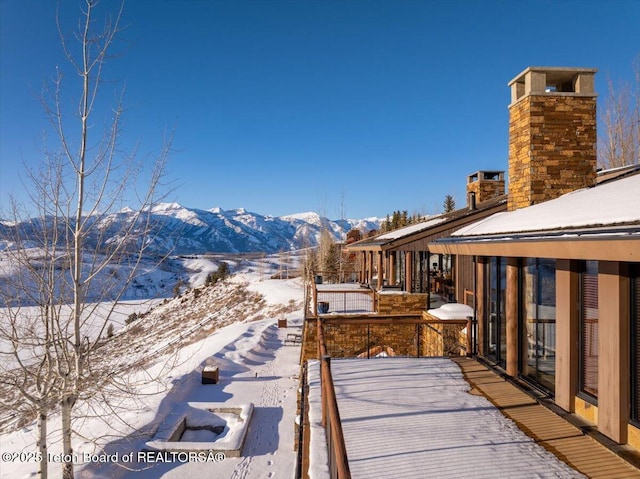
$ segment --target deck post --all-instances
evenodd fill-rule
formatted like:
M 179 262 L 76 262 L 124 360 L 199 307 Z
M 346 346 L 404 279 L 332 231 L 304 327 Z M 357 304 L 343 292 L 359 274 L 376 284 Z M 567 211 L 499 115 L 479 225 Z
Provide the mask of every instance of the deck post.
M 575 400 L 579 378 L 578 364 L 580 360 L 578 347 L 579 341 L 579 275 L 577 271 L 577 261 L 560 259 L 556 263 L 556 355 L 555 402 L 566 411 L 571 413 L 575 412 Z
M 313 292 L 313 315 L 317 317 L 318 315 L 318 301 L 317 286 L 315 282 L 315 280 L 312 284 Z
M 629 400 L 630 354 L 629 343 L 630 289 L 628 266 L 621 262 L 601 261 L 599 265 L 598 287 L 599 297 L 599 350 L 598 401 L 598 429 L 610 438 L 621 444 L 627 443 L 627 437 L 630 405 Z
M 405 291 L 410 293 L 414 291 L 412 291 L 412 280 L 413 274 L 412 267 L 413 265 L 412 252 L 408 250 L 405 254 Z
M 396 283 L 396 251 L 390 251 L 389 254 L 389 284 L 391 285 L 395 285 Z
M 479 355 L 484 356 L 485 354 L 485 350 L 484 345 L 486 341 L 484 328 L 486 320 L 485 315 L 485 288 L 486 280 L 485 275 L 486 271 L 485 266 L 487 260 L 483 257 L 479 257 L 476 266 L 475 306 L 477 322 L 477 327 L 476 342 Z
M 514 377 L 518 376 L 518 355 L 519 351 L 518 344 L 518 258 L 507 258 L 506 275 L 506 341 L 507 345 L 506 360 L 506 371 L 509 376 Z

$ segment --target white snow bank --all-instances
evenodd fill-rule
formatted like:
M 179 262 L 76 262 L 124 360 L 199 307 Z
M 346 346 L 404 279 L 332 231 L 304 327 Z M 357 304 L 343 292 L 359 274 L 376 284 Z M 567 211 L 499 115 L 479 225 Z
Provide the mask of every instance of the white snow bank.
M 430 309 L 426 312 L 440 319 L 446 320 L 459 319 L 466 319 L 470 316 L 472 317 L 474 314 L 473 308 L 470 307 L 470 306 L 458 303 L 447 303 L 435 309 Z

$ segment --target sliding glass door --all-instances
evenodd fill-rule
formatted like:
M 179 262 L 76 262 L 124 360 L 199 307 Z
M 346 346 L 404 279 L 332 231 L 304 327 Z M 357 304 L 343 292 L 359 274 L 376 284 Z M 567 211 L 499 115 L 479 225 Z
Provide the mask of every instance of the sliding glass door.
M 490 257 L 486 267 L 486 274 L 487 286 L 485 292 L 485 302 L 486 306 L 485 319 L 485 336 L 484 341 L 486 356 L 498 364 L 504 367 L 506 366 L 506 319 L 505 315 L 506 291 L 506 259 L 498 257 Z
M 522 268 L 521 281 L 521 312 L 523 321 L 522 336 L 522 375 L 543 388 L 551 392 L 555 390 L 556 346 L 556 303 L 555 260 L 528 258 Z

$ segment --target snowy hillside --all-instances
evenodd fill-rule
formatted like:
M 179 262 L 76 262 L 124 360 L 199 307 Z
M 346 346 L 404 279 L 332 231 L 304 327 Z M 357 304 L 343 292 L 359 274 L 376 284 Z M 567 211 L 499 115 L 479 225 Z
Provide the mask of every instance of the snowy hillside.
M 278 472 L 278 476 L 294 469 L 296 456 L 293 450 L 299 347 L 283 347 L 287 332 L 300 331 L 302 284 L 299 279 L 275 280 L 268 278 L 282 268 L 280 254 L 254 261 L 232 257 L 224 258 L 238 274 L 213 286 L 202 286 L 185 290 L 179 297 L 163 301 L 145 313 L 148 304 L 140 304 L 135 321 L 123 323 L 120 315 L 112 321 L 115 331 L 111 338 L 104 338 L 94 357 L 95 383 L 103 385 L 100 395 L 90 395 L 78 405 L 78 420 L 73 424 L 83 435 L 74 435 L 74 452 L 77 456 L 76 477 L 108 478 L 209 477 L 262 477 L 265 470 Z M 123 465 L 122 461 L 102 461 L 83 458 L 93 454 L 123 455 L 140 452 L 152 438 L 164 419 L 189 401 L 225 401 L 236 396 L 235 402 L 252 401 L 256 406 L 251 425 L 251 434 L 244 446 L 245 457 L 227 457 L 219 462 L 212 462 L 206 470 L 191 470 L 192 464 L 139 463 Z M 4 451 L 35 451 L 37 433 L 33 411 L 14 388 L 0 383 L 0 441 Z M 38 465 L 34 462 L 17 461 L 0 464 L 0 477 L 35 477 Z M 49 418 L 49 453 L 53 459 L 61 454 L 59 415 L 54 411 Z M 221 369 L 221 384 L 207 387 L 201 384 L 200 377 L 203 367 L 212 362 Z M 61 465 L 50 460 L 49 478 L 61 478 Z M 275 321 L 284 317 L 296 327 L 278 331 Z M 110 399 L 107 407 L 101 394 Z M 136 306 L 127 305 L 129 311 Z
M 294 250 L 317 245 L 322 230 L 326 229 L 332 233 L 336 241 L 343 241 L 348 231 L 355 228 L 365 231 L 379 228 L 380 220 L 376 218 L 360 220 L 349 219 L 339 220 L 330 220 L 315 213 L 304 213 L 277 217 L 265 216 L 242 209 L 224 210 L 217 208 L 206 210 L 187 208 L 176 203 L 164 203 L 154 207 L 152 211 L 153 230 L 150 251 L 154 253 L 180 255 L 187 254 L 261 252 L 269 253 Z M 88 238 L 88 242 L 93 245 L 104 246 L 121 241 L 121 233 L 134 217 L 134 213 L 129 209 L 125 209 L 102 220 L 93 238 Z M 40 226 L 39 220 L 31 220 L 18 225 L 0 221 L 0 250 L 9 247 L 11 243 L 2 239 L 9 237 L 12 228 L 21 227 L 24 239 L 36 238 Z

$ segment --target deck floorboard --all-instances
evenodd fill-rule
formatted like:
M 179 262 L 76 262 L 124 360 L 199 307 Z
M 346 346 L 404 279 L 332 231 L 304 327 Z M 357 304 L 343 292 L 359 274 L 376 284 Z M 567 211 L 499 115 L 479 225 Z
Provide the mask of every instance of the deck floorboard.
M 455 362 L 459 365 L 466 379 L 473 388 L 471 392 L 485 397 L 491 402 L 506 416 L 513 420 L 528 436 L 569 465 L 592 479 L 617 478 L 640 478 L 640 470 L 628 462 L 604 445 L 534 399 L 515 385 L 502 378 L 496 373 L 473 359 L 467 358 L 454 358 Z

